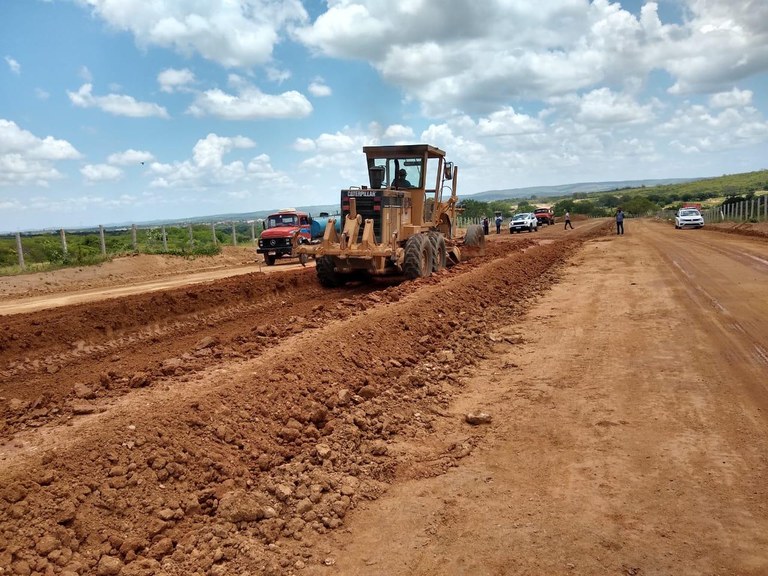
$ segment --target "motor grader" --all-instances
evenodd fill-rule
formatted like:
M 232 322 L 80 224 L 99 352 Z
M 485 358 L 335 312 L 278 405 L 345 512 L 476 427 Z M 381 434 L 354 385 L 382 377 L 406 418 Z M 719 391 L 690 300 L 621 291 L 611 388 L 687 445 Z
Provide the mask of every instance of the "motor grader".
M 297 246 L 297 252 L 315 256 L 317 277 L 324 287 L 338 287 L 352 280 L 365 280 L 373 276 L 402 275 L 408 280 L 427 276 L 459 261 L 464 257 L 483 251 L 485 239 L 481 226 L 469 226 L 462 238 L 458 236 L 456 216 L 459 211 L 456 191 L 458 168 L 445 160 L 445 152 L 431 145 L 366 146 L 362 150 L 366 156 L 369 184 L 341 190 L 341 212 L 342 225 L 338 233 L 334 219 L 329 220 L 319 244 Z

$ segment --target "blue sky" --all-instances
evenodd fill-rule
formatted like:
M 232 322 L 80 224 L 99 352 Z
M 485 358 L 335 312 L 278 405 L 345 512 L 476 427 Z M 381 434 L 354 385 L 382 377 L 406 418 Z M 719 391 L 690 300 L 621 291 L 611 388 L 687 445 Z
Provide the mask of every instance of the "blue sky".
M 761 0 L 661 0 L 657 2 L 593 0 L 407 0 L 0 0 L 0 231 L 72 227 L 245 212 L 289 206 L 337 203 L 340 188 L 366 183 L 363 145 L 425 142 L 440 147 L 459 168 L 459 195 L 488 190 L 593 181 L 710 176 L 768 168 L 768 2 Z

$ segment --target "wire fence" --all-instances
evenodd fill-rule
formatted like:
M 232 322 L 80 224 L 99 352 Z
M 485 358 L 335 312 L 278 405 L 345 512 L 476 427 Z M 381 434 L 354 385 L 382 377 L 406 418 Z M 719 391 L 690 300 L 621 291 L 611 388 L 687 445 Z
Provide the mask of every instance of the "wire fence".
M 263 225 L 256 221 L 234 221 L 228 222 L 195 223 L 148 226 L 133 225 L 107 228 L 101 225 L 94 229 L 69 230 L 61 229 L 42 232 L 26 233 L 17 232 L 13 235 L 0 235 L 0 275 L 33 269 L 41 270 L 64 266 L 93 264 L 117 256 L 129 254 L 170 254 L 188 257 L 217 254 L 221 245 L 254 245 Z

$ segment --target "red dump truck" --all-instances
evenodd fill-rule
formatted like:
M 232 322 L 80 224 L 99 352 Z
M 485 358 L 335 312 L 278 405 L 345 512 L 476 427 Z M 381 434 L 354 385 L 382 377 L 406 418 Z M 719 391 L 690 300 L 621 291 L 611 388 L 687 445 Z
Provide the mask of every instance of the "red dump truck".
M 552 208 L 542 207 L 534 210 L 534 214 L 537 220 L 539 226 L 546 224 L 549 225 L 555 225 L 555 217 Z
M 262 254 L 267 265 L 272 266 L 278 258 L 288 258 L 297 257 L 303 266 L 310 256 L 296 252 L 296 246 L 317 243 L 322 238 L 329 216 L 323 212 L 319 218 L 314 218 L 307 212 L 297 210 L 293 208 L 286 208 L 268 216 L 264 221 L 264 229 L 258 241 L 257 253 Z

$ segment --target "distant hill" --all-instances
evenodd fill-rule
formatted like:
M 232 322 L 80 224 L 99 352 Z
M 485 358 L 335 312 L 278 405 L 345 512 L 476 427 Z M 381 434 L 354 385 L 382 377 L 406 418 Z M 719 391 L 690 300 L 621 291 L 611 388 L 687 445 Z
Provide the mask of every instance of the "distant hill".
M 137 224 L 144 226 L 177 225 L 252 221 L 263 219 L 281 209 L 289 207 L 284 205 L 283 207 L 273 209 L 241 213 L 228 213 L 176 219 L 167 219 L 148 221 L 143 221 Z M 339 204 L 332 205 L 296 206 L 289 206 L 300 211 L 306 211 L 314 217 L 323 212 L 330 214 L 337 214 L 339 211 Z M 130 222 L 125 222 L 121 223 L 108 224 L 108 228 L 125 227 L 129 227 L 134 223 Z M 92 228 L 85 228 L 82 230 L 89 230 Z
M 679 178 L 675 179 L 637 180 L 579 183 L 558 185 L 554 186 L 543 186 L 516 188 L 486 191 L 469 195 L 459 195 L 460 201 L 468 199 L 485 202 L 510 199 L 527 199 L 533 196 L 537 198 L 546 197 L 560 197 L 569 196 L 576 193 L 602 192 L 606 191 L 684 183 L 696 181 L 703 178 Z

